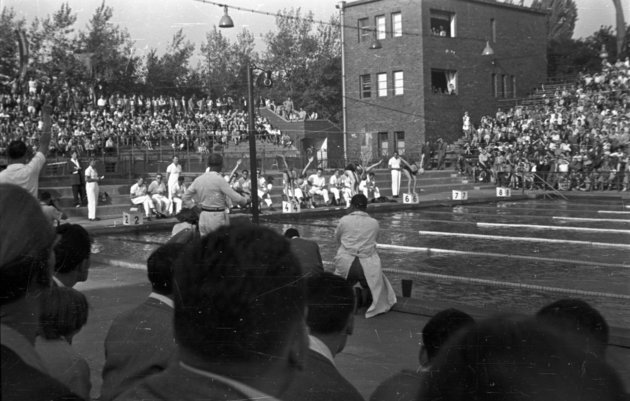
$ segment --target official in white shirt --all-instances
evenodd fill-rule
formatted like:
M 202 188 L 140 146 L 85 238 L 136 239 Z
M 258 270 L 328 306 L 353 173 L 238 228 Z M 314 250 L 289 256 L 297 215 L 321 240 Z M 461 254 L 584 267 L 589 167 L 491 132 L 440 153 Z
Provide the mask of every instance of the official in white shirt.
M 402 162 L 399 156 L 399 152 L 394 152 L 393 157 L 389 159 L 388 166 L 391 170 L 392 184 L 391 182 L 392 194 L 393 198 L 398 198 L 400 189 L 401 174 Z
M 88 203 L 88 219 L 91 221 L 96 221 L 101 219 L 96 217 L 96 209 L 98 200 L 99 188 L 98 182 L 105 177 L 99 176 L 97 171 L 95 168 L 96 162 L 94 159 L 90 159 L 89 166 L 85 171 L 86 187 L 86 191 Z

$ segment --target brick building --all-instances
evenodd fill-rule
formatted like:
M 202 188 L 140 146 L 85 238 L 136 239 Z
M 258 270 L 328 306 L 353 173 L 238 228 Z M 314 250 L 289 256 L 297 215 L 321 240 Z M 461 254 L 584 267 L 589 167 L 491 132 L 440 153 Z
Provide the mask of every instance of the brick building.
M 421 145 L 427 140 L 433 142 L 441 136 L 449 144 L 461 136 L 462 116 L 467 110 L 475 125 L 484 114 L 495 114 L 498 107 L 509 107 L 509 99 L 524 97 L 546 79 L 546 55 L 547 13 L 530 8 L 488 0 L 361 0 L 345 4 L 343 10 L 346 106 L 347 120 L 347 153 L 349 158 L 377 158 L 398 149 L 402 153 L 417 154 Z M 495 55 L 481 56 L 487 40 Z M 382 46 L 379 50 L 369 48 L 376 38 Z

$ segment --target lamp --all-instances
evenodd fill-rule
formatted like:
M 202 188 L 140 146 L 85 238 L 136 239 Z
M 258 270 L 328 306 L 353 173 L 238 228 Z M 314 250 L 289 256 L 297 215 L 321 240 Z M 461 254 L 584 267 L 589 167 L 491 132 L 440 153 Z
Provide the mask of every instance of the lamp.
M 608 58 L 608 54 L 605 43 L 604 45 L 603 43 L 600 52 L 599 57 L 603 60 Z
M 220 28 L 233 28 L 234 24 L 232 19 L 228 14 L 228 7 L 224 5 L 224 14 L 220 20 L 219 25 Z
M 489 41 L 486 41 L 486 43 L 485 47 L 482 52 L 482 56 L 492 56 L 495 54 L 489 43 Z
M 378 39 L 374 38 L 374 39 L 370 45 L 369 48 L 370 50 L 374 50 L 381 49 L 382 47 L 381 43 Z

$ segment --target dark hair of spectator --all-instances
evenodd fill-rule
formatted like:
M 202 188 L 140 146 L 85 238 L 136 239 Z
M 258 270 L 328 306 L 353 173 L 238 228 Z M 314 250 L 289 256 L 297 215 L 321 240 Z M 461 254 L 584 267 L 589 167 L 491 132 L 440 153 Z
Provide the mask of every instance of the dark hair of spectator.
M 207 359 L 217 361 L 244 362 L 265 359 L 279 355 L 286 347 L 289 335 L 304 317 L 305 305 L 305 288 L 299 263 L 293 255 L 288 241 L 271 229 L 243 224 L 222 227 L 189 246 L 177 262 L 175 268 L 175 305 L 174 322 L 175 336 L 179 345 Z
M 356 170 L 356 168 L 354 164 L 351 163 L 349 164 L 345 167 L 345 170 L 347 170 L 355 172 Z
M 417 400 L 465 401 L 476 400 L 493 400 L 510 401 L 514 400 L 563 401 L 577 400 L 592 401 L 624 400 L 623 387 L 620 379 L 613 369 L 600 359 L 586 353 L 568 338 L 533 318 L 522 319 L 503 317 L 496 317 L 476 324 L 465 330 L 461 331 L 445 344 L 433 363 L 429 374 L 424 377 Z
M 192 224 L 197 225 L 199 221 L 199 211 L 194 208 L 190 208 L 188 209 L 183 209 L 175 216 L 178 221 L 182 222 L 186 222 Z
M 25 296 L 37 284 L 43 288 L 49 287 L 51 279 L 49 264 L 50 254 L 55 235 L 50 223 L 46 218 L 38 201 L 28 192 L 23 188 L 10 184 L 0 184 L 0 304 L 5 305 Z
M 353 290 L 346 280 L 339 276 L 329 273 L 324 273 L 307 278 L 307 302 L 308 306 L 307 319 L 307 325 L 313 334 L 332 334 L 341 332 L 347 326 L 348 320 L 353 313 L 355 308 L 355 299 Z
M 219 154 L 213 153 L 208 156 L 207 166 L 212 167 L 221 167 L 223 164 L 223 157 Z
M 290 239 L 296 237 L 300 237 L 298 230 L 294 228 L 288 228 L 284 233 L 284 237 Z
M 350 204 L 355 208 L 361 210 L 365 210 L 367 209 L 368 201 L 364 194 L 357 194 L 352 197 L 351 200 Z
M 14 160 L 19 159 L 23 157 L 27 154 L 27 148 L 26 144 L 22 141 L 18 140 L 15 140 L 10 142 L 7 148 L 7 154 L 8 158 Z
M 89 306 L 86 296 L 80 292 L 69 287 L 58 287 L 54 286 L 46 294 L 41 297 L 40 302 L 39 330 L 42 337 L 49 340 L 59 339 L 63 337 L 70 337 L 75 334 L 87 323 Z
M 52 201 L 52 197 L 50 193 L 46 191 L 40 193 L 40 201 L 46 204 L 48 204 Z
M 474 319 L 469 315 L 457 309 L 450 308 L 439 312 L 432 317 L 425 325 L 422 332 L 422 340 L 430 362 L 438 353 L 443 344 L 456 333 L 460 330 L 475 323 Z
M 563 299 L 552 303 L 544 307 L 538 312 L 536 316 L 548 324 L 562 331 L 582 336 L 588 342 L 585 346 L 588 350 L 592 351 L 603 357 L 609 340 L 609 327 L 606 321 L 602 315 L 585 301 L 578 299 Z
M 90 257 L 92 240 L 88 232 L 81 226 L 77 224 L 64 224 L 57 227 L 58 241 L 54 247 L 55 257 L 55 264 L 54 271 L 58 273 L 67 273 L 76 269 L 82 261 Z
M 153 291 L 159 294 L 170 296 L 173 292 L 173 274 L 175 262 L 185 248 L 185 244 L 179 243 L 168 243 L 161 246 L 150 255 L 147 261 L 147 268 L 148 278 L 152 286 Z

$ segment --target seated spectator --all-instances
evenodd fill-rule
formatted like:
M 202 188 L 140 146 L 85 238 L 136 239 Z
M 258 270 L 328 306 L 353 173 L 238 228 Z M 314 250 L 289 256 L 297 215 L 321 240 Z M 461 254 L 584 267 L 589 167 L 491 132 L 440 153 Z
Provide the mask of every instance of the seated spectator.
M 145 212 L 145 217 L 150 221 L 152 213 L 157 215 L 153 199 L 147 194 L 147 188 L 142 177 L 140 177 L 135 184 L 131 186 L 130 193 L 130 200 L 133 205 L 138 205 L 142 204 Z
M 71 345 L 73 338 L 87 322 L 88 314 L 88 305 L 87 298 L 80 292 L 71 288 L 63 287 L 55 287 L 42 297 L 40 303 L 39 334 L 36 339 L 35 348 L 51 376 L 68 387 L 71 391 L 89 401 L 91 387 L 89 366 L 85 359 L 74 350 Z
M 330 204 L 329 193 L 328 191 L 325 177 L 323 175 L 323 169 L 318 167 L 316 173 L 309 176 L 307 181 L 310 185 L 309 193 L 311 196 L 316 195 L 321 195 L 326 206 Z
M 79 282 L 84 282 L 87 280 L 89 271 L 92 240 L 88 232 L 81 226 L 77 224 L 64 224 L 57 227 L 58 239 L 54 247 L 55 262 L 53 278 L 53 286 L 66 287 L 73 287 Z
M 155 180 L 149 185 L 148 189 L 148 193 L 151 197 L 152 201 L 153 200 L 158 217 L 165 217 L 169 210 L 171 206 L 171 201 L 166 194 L 168 194 L 166 186 L 162 180 L 162 175 L 158 173 Z
M 545 306 L 537 312 L 536 317 L 543 322 L 565 333 L 572 335 L 578 335 L 580 339 L 584 341 L 580 348 L 586 352 L 604 359 L 609 338 L 609 328 L 607 323 L 603 316 L 595 309 L 586 302 L 579 299 L 562 299 Z
M 271 191 L 273 187 L 273 176 L 264 177 L 261 173 L 260 169 L 257 169 L 257 177 L 258 182 L 257 189 L 259 199 L 267 205 L 269 211 L 274 211 L 273 203 L 271 196 Z
M 577 344 L 536 320 L 504 317 L 497 317 L 481 322 L 458 334 L 444 345 L 422 383 L 418 400 L 464 401 L 493 399 L 509 401 L 513 400 L 586 401 L 622 400 L 624 396 L 621 382 L 614 370 L 602 361 L 582 351 Z
M 182 208 L 183 202 L 183 196 L 187 188 L 185 184 L 185 177 L 179 176 L 175 184 L 172 189 L 171 198 L 172 203 L 171 204 L 171 208 L 168 212 L 173 215 L 173 211 L 176 214 L 180 212 Z
M 51 194 L 45 191 L 40 194 L 40 204 L 42 208 L 43 213 L 50 221 L 52 226 L 55 227 L 59 225 L 61 220 L 67 220 L 67 215 L 59 209 L 52 198 Z
M 333 199 L 331 203 L 338 207 L 341 203 L 341 197 L 344 186 L 344 177 L 342 169 L 337 169 L 329 179 L 328 187 L 329 191 L 333 194 Z
M 422 343 L 419 354 L 419 367 L 415 370 L 404 370 L 380 384 L 370 398 L 370 401 L 414 401 L 418 399 L 422 377 L 428 372 L 433 361 L 443 345 L 459 331 L 468 326 L 474 324 L 473 318 L 467 314 L 456 309 L 446 309 L 433 316 L 425 325 L 422 331 Z
M 380 193 L 380 189 L 376 185 L 375 174 L 372 172 L 368 172 L 365 179 L 361 180 L 359 186 L 359 190 L 366 198 L 371 200 L 371 202 L 374 202 L 381 197 Z
M 164 371 L 175 356 L 176 346 L 173 331 L 173 272 L 175 260 L 183 253 L 184 244 L 164 244 L 151 254 L 147 261 L 147 274 L 153 290 L 143 303 L 130 311 L 123 313 L 114 319 L 105 340 L 105 365 L 102 372 L 103 378 L 101 401 L 112 400 L 125 391 L 133 387 L 147 377 Z
M 307 282 L 307 325 L 309 329 L 309 348 L 306 355 L 305 368 L 296 375 L 288 388 L 280 397 L 285 401 L 359 401 L 364 400 L 357 390 L 337 369 L 334 362 L 334 357 L 344 350 L 348 337 L 353 334 L 355 301 L 353 291 L 350 285 L 342 278 L 329 273 L 323 273 L 319 275 L 310 277 Z
M 310 276 L 317 275 L 324 272 L 322 259 L 319 246 L 316 242 L 300 238 L 298 230 L 294 228 L 289 228 L 284 232 L 284 237 L 290 240 L 291 250 L 298 260 L 302 269 L 304 274 Z
M 13 184 L 0 184 L 0 267 L 0 304 L 2 312 L 0 316 L 0 399 L 5 400 L 42 401 L 47 400 L 81 400 L 64 385 L 51 377 L 34 347 L 39 321 L 40 310 L 39 299 L 44 293 L 50 290 L 52 265 L 52 249 L 56 234 L 43 214 L 37 200 L 26 190 Z
M 166 400 L 195 401 L 203 399 L 244 400 L 273 400 L 285 390 L 297 372 L 303 368 L 306 349 L 306 336 L 304 324 L 305 302 L 305 290 L 301 271 L 287 240 L 268 228 L 246 225 L 221 226 L 188 249 L 176 263 L 174 284 L 175 314 L 174 323 L 175 337 L 178 344 L 178 363 L 173 363 L 163 372 L 149 377 L 119 398 L 127 400 Z

